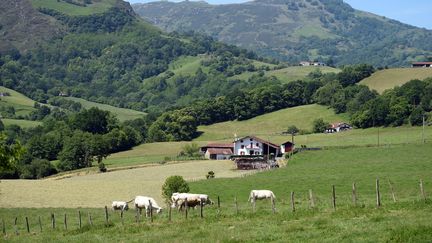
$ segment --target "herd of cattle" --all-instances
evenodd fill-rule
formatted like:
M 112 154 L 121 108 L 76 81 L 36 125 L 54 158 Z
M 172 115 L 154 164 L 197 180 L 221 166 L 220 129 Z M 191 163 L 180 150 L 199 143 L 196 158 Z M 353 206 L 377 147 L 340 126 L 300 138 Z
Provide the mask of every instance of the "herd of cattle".
M 172 194 L 171 199 L 171 208 L 176 208 L 180 211 L 186 207 L 191 208 L 195 208 L 196 206 L 214 204 L 210 199 L 208 195 L 204 194 L 180 193 L 177 192 Z M 162 212 L 162 208 L 158 205 L 154 198 L 145 196 L 136 196 L 135 199 L 128 201 L 112 201 L 112 209 L 124 211 L 129 209 L 128 203 L 134 201 L 134 204 L 136 211 L 137 209 L 141 215 L 142 209 L 146 209 L 145 210 L 147 218 L 149 216 L 150 210 L 155 211 L 158 213 Z M 269 190 L 252 190 L 249 195 L 248 201 L 253 202 L 258 199 L 263 199 L 270 198 L 274 199 L 276 198 L 273 192 Z

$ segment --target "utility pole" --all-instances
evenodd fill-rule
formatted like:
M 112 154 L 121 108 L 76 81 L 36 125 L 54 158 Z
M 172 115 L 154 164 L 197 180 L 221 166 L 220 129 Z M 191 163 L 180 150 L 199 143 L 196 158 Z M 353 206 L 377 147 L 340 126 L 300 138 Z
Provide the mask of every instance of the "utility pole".
M 378 148 L 380 145 L 380 139 L 379 126 L 377 131 L 378 131 L 377 135 L 378 133 Z
M 423 114 L 422 119 L 422 141 L 424 145 L 425 143 L 425 134 L 424 136 L 425 128 L 425 114 Z

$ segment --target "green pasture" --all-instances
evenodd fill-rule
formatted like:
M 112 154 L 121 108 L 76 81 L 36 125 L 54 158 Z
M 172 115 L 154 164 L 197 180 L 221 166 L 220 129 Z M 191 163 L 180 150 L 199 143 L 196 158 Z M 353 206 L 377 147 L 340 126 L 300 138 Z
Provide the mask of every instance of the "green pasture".
M 114 6 L 117 0 L 92 0 L 92 4 L 87 4 L 87 6 L 80 6 L 73 4 L 65 2 L 67 1 L 57 0 L 30 0 L 34 8 L 46 8 L 55 10 L 67 15 L 77 16 L 80 15 L 88 15 L 102 13 L 106 11 L 110 8 Z M 82 2 L 81 0 L 76 2 Z
M 220 211 L 216 204 L 204 207 L 204 219 L 199 216 L 200 210 L 189 210 L 187 220 L 184 214 L 172 210 L 172 219 L 169 223 L 167 206 L 158 199 L 159 203 L 164 209 L 160 215 L 155 215 L 153 223 L 143 217 L 138 224 L 135 220 L 135 213 L 133 209 L 126 212 L 122 223 L 119 212 L 109 211 L 109 225 L 105 227 L 105 215 L 103 206 L 88 208 L 84 206 L 72 208 L 19 208 L 7 207 L 0 208 L 0 217 L 6 224 L 6 234 L 3 239 L 9 242 L 35 242 L 58 241 L 77 242 L 82 241 L 127 242 L 131 241 L 154 242 L 164 241 L 183 242 L 207 241 L 232 242 L 256 241 L 261 242 L 275 241 L 280 242 L 429 242 L 432 238 L 432 204 L 430 198 L 432 183 L 431 144 L 420 145 L 415 144 L 374 148 L 370 147 L 301 152 L 295 155 L 286 167 L 259 173 L 241 178 L 220 178 L 190 182 L 191 192 L 206 193 L 215 201 L 218 195 L 220 199 Z M 270 200 L 257 201 L 256 212 L 252 212 L 252 206 L 247 201 L 250 189 L 272 189 L 276 196 L 276 214 L 272 213 Z M 379 177 L 382 207 L 376 208 L 375 181 Z M 331 206 L 331 185 L 336 188 L 336 210 Z M 355 207 L 352 201 L 352 185 L 355 181 L 358 199 Z M 423 179 L 424 188 L 428 199 L 424 201 L 419 188 L 419 179 Z M 93 187 L 97 187 L 97 175 L 87 179 L 83 177 L 80 181 L 88 181 Z M 313 193 L 316 208 L 311 208 L 309 197 L 310 188 Z M 56 229 L 51 228 L 51 212 L 56 215 Z M 292 212 L 290 195 L 294 191 L 295 212 Z M 134 184 L 126 178 L 123 183 L 126 190 Z M 389 182 L 392 184 L 397 202 L 393 202 L 390 189 Z M 78 209 L 82 216 L 82 228 L 79 230 Z M 29 224 L 31 233 L 27 233 L 25 217 L 29 218 Z M 55 195 L 60 198 L 71 193 L 69 191 Z M 68 230 L 64 226 L 64 214 L 67 215 Z M 93 226 L 89 226 L 89 212 L 92 218 Z M 39 227 L 39 217 L 41 217 L 42 233 Z M 235 198 L 237 199 L 238 212 L 236 211 Z M 17 227 L 13 228 L 16 216 Z M 88 190 L 82 190 L 76 197 Z M 140 172 L 144 175 L 150 173 Z
M 81 98 L 71 97 L 64 97 L 64 99 L 70 100 L 81 103 L 82 106 L 87 109 L 94 107 L 96 107 L 102 110 L 110 111 L 112 113 L 116 115 L 116 116 L 120 121 L 131 120 L 138 118 L 142 118 L 145 114 L 146 113 L 130 109 L 115 107 L 110 105 L 93 102 Z
M 1 86 L 0 87 L 0 92 L 5 93 L 7 92 L 11 95 L 9 96 L 0 97 L 0 106 L 13 106 L 15 109 L 15 113 L 18 115 L 27 115 L 36 109 L 34 107 L 35 101 L 20 93 L 14 90 Z
M 429 77 L 432 77 L 432 68 L 393 68 L 391 69 L 386 69 L 378 71 L 373 74 L 369 77 L 361 81 L 360 84 L 364 84 L 370 88 L 382 93 L 384 90 L 393 88 L 396 86 L 400 86 L 409 81 L 414 79 L 418 79 L 422 80 Z
M 207 141 L 233 139 L 235 134 L 239 137 L 249 135 L 263 136 L 263 138 L 270 136 L 280 135 L 283 132 L 287 130 L 288 126 L 294 125 L 303 130 L 312 130 L 312 124 L 315 119 L 322 118 L 329 123 L 343 121 L 348 122 L 348 117 L 344 114 L 335 114 L 333 110 L 321 105 L 311 104 L 313 105 L 307 105 L 284 109 L 270 113 L 265 114 L 245 121 L 231 121 L 213 124 L 206 126 L 199 126 L 197 130 L 203 134 L 197 138 L 196 141 Z
M 39 125 L 42 125 L 42 122 L 38 121 L 23 120 L 17 119 L 13 119 L 3 118 L 1 120 L 5 126 L 13 125 L 17 125 L 21 127 L 22 128 L 26 128 L 35 127 Z

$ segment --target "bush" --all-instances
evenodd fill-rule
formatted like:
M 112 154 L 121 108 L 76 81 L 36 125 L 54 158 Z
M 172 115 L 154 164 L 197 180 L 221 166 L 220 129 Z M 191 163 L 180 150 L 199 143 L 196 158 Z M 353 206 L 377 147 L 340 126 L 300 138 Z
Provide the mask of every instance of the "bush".
M 209 171 L 207 175 L 206 176 L 207 179 L 210 179 L 215 178 L 215 174 L 214 171 Z
M 179 193 L 189 192 L 190 189 L 188 183 L 184 180 L 182 176 L 174 175 L 176 176 L 171 176 L 166 179 L 165 182 L 162 187 L 162 195 L 166 202 L 170 202 L 171 195 L 175 192 L 181 192 Z
M 98 165 L 99 169 L 99 171 L 103 173 L 107 171 L 107 169 L 104 163 L 102 162 L 101 161 Z
M 325 131 L 329 126 L 330 125 L 321 118 L 318 118 L 313 121 L 313 132 L 316 133 L 321 133 Z

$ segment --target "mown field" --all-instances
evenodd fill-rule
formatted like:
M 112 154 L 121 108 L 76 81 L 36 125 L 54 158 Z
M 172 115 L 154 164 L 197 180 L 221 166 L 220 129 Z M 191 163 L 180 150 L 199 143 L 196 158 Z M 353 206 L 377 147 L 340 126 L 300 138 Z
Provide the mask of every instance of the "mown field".
M 64 99 L 71 100 L 76 102 L 81 103 L 82 106 L 87 109 L 94 107 L 96 107 L 102 110 L 110 111 L 112 113 L 117 117 L 120 121 L 131 120 L 138 118 L 142 118 L 146 113 L 130 109 L 115 107 L 110 105 L 93 102 L 81 98 L 71 97 L 64 97 Z
M 168 220 L 168 210 L 156 216 L 153 223 L 143 219 L 141 223 L 135 223 L 133 210 L 126 212 L 123 227 L 118 214 L 110 214 L 110 227 L 104 227 L 104 207 L 90 208 L 76 205 L 72 208 L 0 208 L 0 217 L 5 220 L 7 234 L 4 239 L 11 242 L 46 241 L 58 240 L 71 242 L 84 241 L 105 241 L 109 242 L 128 241 L 165 241 L 174 242 L 219 241 L 226 242 L 261 241 L 295 242 L 302 241 L 325 242 L 429 242 L 432 238 L 432 204 L 430 199 L 425 203 L 421 196 L 419 188 L 419 179 L 423 179 L 425 191 L 429 197 L 432 186 L 431 144 L 421 145 L 414 145 L 373 148 L 368 147 L 304 152 L 297 154 L 287 167 L 276 170 L 264 172 L 242 178 L 227 179 L 223 178 L 191 182 L 191 191 L 208 193 L 214 200 L 218 195 L 222 201 L 219 215 L 215 205 L 204 208 L 204 219 L 199 219 L 199 210 L 189 212 L 189 219 L 185 219 L 183 214 L 173 212 L 171 224 Z M 256 213 L 252 213 L 251 205 L 246 202 L 249 189 L 272 189 L 276 195 L 276 214 L 272 213 L 269 201 L 258 201 Z M 382 206 L 378 210 L 375 206 L 375 178 L 380 178 Z M 76 201 L 80 195 L 65 189 L 62 193 L 57 193 L 55 198 L 69 196 L 63 200 L 63 205 L 70 200 Z M 357 182 L 358 207 L 353 207 L 351 200 L 351 182 Z M 336 186 L 336 212 L 331 208 L 331 184 Z M 317 208 L 311 210 L 308 198 L 308 189 L 313 190 Z M 125 185 L 123 191 L 130 187 L 139 187 L 129 180 L 119 179 L 115 182 Z M 291 213 L 290 198 L 290 191 L 295 191 L 296 211 Z M 57 226 L 55 230 L 50 229 L 50 212 L 57 216 Z M 394 187 L 397 203 L 392 202 L 388 183 L 389 179 Z M 83 229 L 78 229 L 78 210 L 78 206 L 83 214 Z M 19 235 L 15 235 L 13 226 L 14 218 L 18 216 L 18 225 Z M 30 219 L 31 234 L 26 233 L 25 216 Z M 97 177 L 88 177 L 87 182 L 97 188 Z M 68 230 L 64 229 L 63 221 L 65 212 L 68 217 Z M 38 218 L 40 215 L 43 226 L 43 233 L 39 232 Z M 92 215 L 94 226 L 90 227 L 88 221 L 88 212 Z M 236 214 L 234 199 L 236 195 L 240 213 Z M 15 202 L 12 207 L 23 207 L 12 197 L 7 200 Z M 82 187 L 81 194 L 90 188 Z
M 115 4 L 115 0 L 93 0 L 91 4 L 87 4 L 87 6 L 80 6 L 73 4 L 67 3 L 66 1 L 48 0 L 31 0 L 33 7 L 38 8 L 46 8 L 55 10 L 65 14 L 74 16 L 81 15 L 88 15 L 93 14 L 102 13 L 106 11 Z M 79 0 L 75 2 L 80 2 Z
M 233 139 L 235 133 L 238 137 L 254 134 L 258 136 L 271 136 L 278 135 L 287 130 L 288 126 L 294 125 L 301 129 L 310 131 L 312 128 L 313 121 L 318 118 L 322 118 L 329 123 L 344 121 L 348 122 L 348 117 L 345 115 L 335 114 L 333 110 L 321 105 L 311 104 L 313 105 L 307 105 L 284 109 L 270 113 L 265 114 L 245 121 L 231 121 L 213 124 L 206 126 L 200 126 L 197 130 L 203 134 L 195 140 L 199 141 L 227 139 Z
M 381 93 L 386 89 L 390 89 L 396 86 L 400 86 L 409 81 L 413 79 L 418 79 L 422 80 L 429 77 L 432 77 L 432 68 L 394 68 L 390 69 L 386 69 L 378 71 L 373 74 L 369 77 L 361 81 L 360 84 L 363 84 Z

